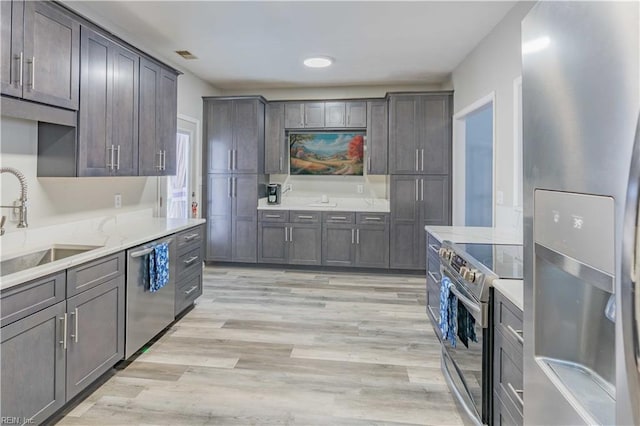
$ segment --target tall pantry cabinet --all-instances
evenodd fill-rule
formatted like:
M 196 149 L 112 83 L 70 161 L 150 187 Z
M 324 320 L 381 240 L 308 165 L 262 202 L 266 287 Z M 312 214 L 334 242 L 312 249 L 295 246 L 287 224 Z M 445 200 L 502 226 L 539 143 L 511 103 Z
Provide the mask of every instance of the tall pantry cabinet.
M 258 199 L 262 194 L 266 178 L 264 174 L 265 100 L 260 97 L 204 97 L 204 101 L 206 153 L 203 168 L 208 173 L 204 183 L 207 196 L 205 211 L 208 226 L 206 260 L 212 261 L 257 263 L 257 209 Z
M 451 196 L 452 92 L 433 92 L 416 94 L 389 94 L 389 157 L 391 214 L 390 251 L 390 267 L 400 269 L 425 269 L 426 239 L 424 227 L 428 225 L 451 225 Z

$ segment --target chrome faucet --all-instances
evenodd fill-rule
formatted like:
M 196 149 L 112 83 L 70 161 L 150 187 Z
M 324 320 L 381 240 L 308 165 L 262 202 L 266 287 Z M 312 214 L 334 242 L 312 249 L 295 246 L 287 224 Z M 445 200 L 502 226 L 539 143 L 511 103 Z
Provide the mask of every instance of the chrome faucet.
M 25 177 L 23 173 L 16 169 L 11 167 L 0 167 L 0 173 L 9 173 L 14 175 L 18 180 L 20 184 L 21 189 L 20 193 L 19 206 L 0 206 L 0 208 L 19 208 L 19 222 L 17 226 L 19 228 L 24 228 L 28 227 L 27 220 L 27 182 Z M 2 229 L 0 235 L 4 233 L 4 229 Z M 1 223 L 4 224 L 4 219 Z M 3 228 L 1 224 L 0 228 Z

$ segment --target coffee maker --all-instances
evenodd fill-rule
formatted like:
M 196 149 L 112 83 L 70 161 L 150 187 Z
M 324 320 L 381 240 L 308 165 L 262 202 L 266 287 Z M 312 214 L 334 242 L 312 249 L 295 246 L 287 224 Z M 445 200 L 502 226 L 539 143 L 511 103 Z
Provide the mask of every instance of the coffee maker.
M 267 187 L 267 203 L 270 204 L 274 204 L 279 205 L 281 202 L 281 185 L 279 184 L 268 184 Z

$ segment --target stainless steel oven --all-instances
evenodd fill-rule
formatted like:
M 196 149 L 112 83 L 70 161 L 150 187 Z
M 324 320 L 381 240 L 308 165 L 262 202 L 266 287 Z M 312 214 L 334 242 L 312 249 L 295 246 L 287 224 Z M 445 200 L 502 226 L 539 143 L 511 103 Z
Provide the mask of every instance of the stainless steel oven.
M 441 277 L 448 277 L 451 283 L 449 291 L 456 305 L 458 330 L 455 339 L 455 345 L 441 333 L 437 333 L 442 343 L 442 369 L 446 380 L 466 423 L 481 425 L 491 423 L 492 358 L 491 289 L 494 280 L 501 278 L 522 279 L 522 245 L 454 244 L 445 240 L 439 252 Z M 440 308 L 438 296 L 438 307 L 436 311 L 434 302 L 429 302 L 427 311 L 436 313 L 430 314 L 433 322 L 437 316 L 439 329 Z M 460 334 L 461 323 L 473 329 L 473 339 L 468 328 Z

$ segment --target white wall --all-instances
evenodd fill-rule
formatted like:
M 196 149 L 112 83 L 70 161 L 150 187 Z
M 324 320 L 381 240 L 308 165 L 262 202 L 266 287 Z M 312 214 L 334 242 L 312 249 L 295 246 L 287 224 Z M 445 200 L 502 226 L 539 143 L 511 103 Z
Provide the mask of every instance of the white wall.
M 451 81 L 454 91 L 454 112 L 458 112 L 491 92 L 495 92 L 495 190 L 504 192 L 504 202 L 502 206 L 496 206 L 496 226 L 517 227 L 518 215 L 513 209 L 514 141 L 513 85 L 516 78 L 521 75 L 521 21 L 533 5 L 532 2 L 517 3 L 504 18 L 453 71 Z

